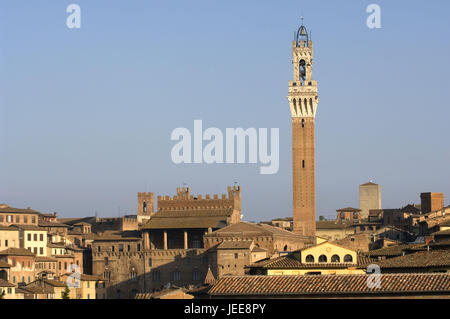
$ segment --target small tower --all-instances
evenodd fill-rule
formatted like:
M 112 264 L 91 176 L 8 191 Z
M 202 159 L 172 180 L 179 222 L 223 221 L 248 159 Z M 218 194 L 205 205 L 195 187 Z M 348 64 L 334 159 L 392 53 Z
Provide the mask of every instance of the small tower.
M 292 46 L 293 80 L 289 81 L 289 90 L 288 99 L 291 112 L 292 126 L 293 185 L 293 231 L 299 234 L 307 236 L 315 236 L 316 227 L 315 188 L 315 118 L 317 106 L 319 100 L 317 92 L 317 81 L 312 79 L 313 50 L 313 43 L 303 22 L 295 34 Z
M 154 193 L 150 192 L 138 192 L 138 206 L 137 215 L 138 223 L 143 223 L 141 222 L 145 219 L 149 219 L 152 214 L 153 216 L 154 210 Z
M 382 209 L 381 198 L 381 189 L 380 185 L 376 184 L 371 181 L 360 185 L 359 186 L 359 198 L 361 213 L 361 218 L 368 218 L 370 210 L 377 210 Z

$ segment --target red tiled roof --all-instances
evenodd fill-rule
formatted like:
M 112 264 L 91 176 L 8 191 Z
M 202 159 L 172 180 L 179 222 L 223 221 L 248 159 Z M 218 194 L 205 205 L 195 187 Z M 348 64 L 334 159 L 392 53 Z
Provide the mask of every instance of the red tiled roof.
M 0 251 L 0 255 L 21 256 L 35 256 L 35 254 L 31 252 L 27 249 L 23 248 L 10 248 Z
M 218 249 L 250 249 L 251 245 L 252 245 L 253 241 L 247 240 L 245 241 L 225 241 L 218 245 L 217 248 Z
M 33 214 L 39 214 L 39 212 L 31 209 L 30 208 L 24 209 L 15 208 L 5 205 L 5 207 L 0 207 L 0 213 L 16 213 Z
M 15 285 L 3 279 L 0 279 L 0 287 L 15 287 Z
M 10 268 L 13 266 L 4 261 L 0 260 L 0 268 Z
M 450 274 L 426 273 L 412 273 L 408 274 L 382 274 L 380 278 L 380 288 L 370 288 L 367 284 L 369 275 L 364 274 L 340 275 L 307 275 L 265 276 L 225 276 L 219 279 L 213 286 L 209 292 L 210 295 L 229 296 L 254 296 L 291 295 L 332 294 L 347 294 L 414 293 L 435 292 L 450 293 Z
M 373 263 L 378 265 L 382 268 L 388 269 L 397 268 L 419 268 L 442 267 L 450 267 L 450 250 L 435 250 L 431 251 L 422 251 L 415 253 L 397 257 L 374 262 Z
M 350 207 L 347 207 L 339 209 L 335 210 L 338 212 L 360 212 L 361 210 L 357 208 Z

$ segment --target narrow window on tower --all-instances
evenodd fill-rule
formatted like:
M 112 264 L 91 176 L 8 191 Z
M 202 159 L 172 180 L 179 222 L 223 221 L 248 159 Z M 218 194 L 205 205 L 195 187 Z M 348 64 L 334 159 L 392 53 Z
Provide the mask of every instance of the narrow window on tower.
M 147 212 L 147 204 L 145 201 L 143 204 L 143 211 L 144 213 Z
M 302 129 L 304 127 L 305 123 L 304 119 L 302 119 Z
M 305 160 L 302 160 L 302 168 L 305 168 Z
M 299 64 L 300 78 L 301 85 L 304 85 L 306 74 L 306 64 L 305 60 L 301 59 Z

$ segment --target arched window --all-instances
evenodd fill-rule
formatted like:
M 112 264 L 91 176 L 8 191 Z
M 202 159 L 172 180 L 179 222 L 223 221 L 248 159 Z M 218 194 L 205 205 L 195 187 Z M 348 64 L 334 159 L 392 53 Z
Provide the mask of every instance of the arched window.
M 335 254 L 335 256 L 334 254 L 331 258 L 331 262 L 336 262 L 336 263 L 340 262 L 340 258 L 339 256 Z
M 285 251 L 289 250 L 288 249 L 288 246 L 286 244 L 283 249 Z
M 327 257 L 324 255 L 320 255 L 319 258 L 319 262 L 324 263 L 328 262 L 327 261 Z
M 353 262 L 353 257 L 350 255 L 348 254 L 344 256 L 344 262 Z
M 302 119 L 302 129 L 304 127 L 305 123 L 304 119 Z
M 314 263 L 314 256 L 310 255 L 307 255 L 306 258 L 306 262 L 313 263 Z

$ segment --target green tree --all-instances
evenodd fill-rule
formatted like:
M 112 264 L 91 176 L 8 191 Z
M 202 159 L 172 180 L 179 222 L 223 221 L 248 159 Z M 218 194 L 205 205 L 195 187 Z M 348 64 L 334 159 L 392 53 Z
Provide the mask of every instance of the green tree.
M 70 299 L 70 291 L 68 287 L 69 286 L 65 286 L 65 288 L 63 292 L 62 291 L 62 295 L 61 298 L 64 299 Z
M 5 291 L 1 290 L 3 291 L 0 291 L 0 299 L 3 299 L 5 295 Z
M 319 221 L 321 221 L 325 220 L 325 217 L 323 216 L 319 216 Z

